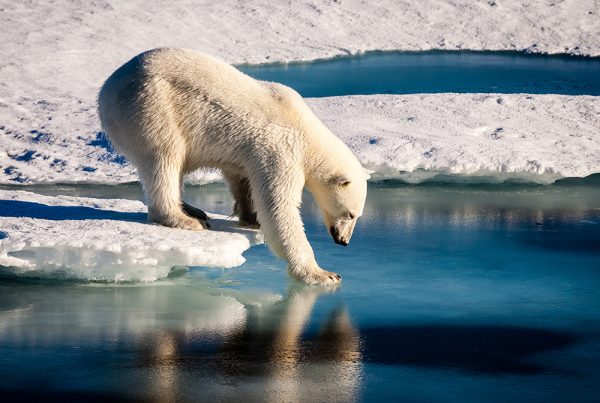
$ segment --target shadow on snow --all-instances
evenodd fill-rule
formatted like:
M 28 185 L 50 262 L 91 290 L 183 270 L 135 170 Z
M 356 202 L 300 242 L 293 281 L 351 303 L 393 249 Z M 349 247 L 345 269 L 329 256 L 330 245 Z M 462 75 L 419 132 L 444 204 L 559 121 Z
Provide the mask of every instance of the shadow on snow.
M 18 217 L 51 220 L 111 220 L 126 221 L 147 222 L 147 213 L 135 212 L 123 212 L 80 206 L 51 206 L 34 202 L 10 200 L 0 200 L 0 216 L 5 217 Z

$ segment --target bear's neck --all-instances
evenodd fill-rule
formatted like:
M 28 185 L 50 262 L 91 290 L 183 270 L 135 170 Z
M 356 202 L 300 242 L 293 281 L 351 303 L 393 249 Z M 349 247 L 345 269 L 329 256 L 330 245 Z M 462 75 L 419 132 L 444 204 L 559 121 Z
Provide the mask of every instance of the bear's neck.
M 306 133 L 307 144 L 305 145 L 304 166 L 306 185 L 309 191 L 325 183 L 334 175 L 344 170 L 344 166 L 349 156 L 346 154 L 351 153 L 350 159 L 354 157 L 345 144 L 328 130 L 321 122 L 318 122 L 321 126 Z

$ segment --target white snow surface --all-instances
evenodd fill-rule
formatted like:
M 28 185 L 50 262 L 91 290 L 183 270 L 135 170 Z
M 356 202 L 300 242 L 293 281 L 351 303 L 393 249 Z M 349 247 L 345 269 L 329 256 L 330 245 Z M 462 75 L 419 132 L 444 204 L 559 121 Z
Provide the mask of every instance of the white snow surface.
M 310 99 L 310 104 L 325 123 L 353 149 L 365 167 L 373 172 L 372 179 L 397 178 L 416 183 L 440 174 L 469 177 L 485 181 L 499 181 L 514 179 L 530 182 L 550 183 L 562 177 L 583 177 L 600 172 L 600 97 L 514 94 L 450 94 L 437 94 L 354 96 Z
M 0 273 L 28 277 L 61 278 L 101 281 L 152 281 L 166 277 L 174 266 L 207 266 L 230 267 L 241 265 L 245 260 L 241 254 L 252 245 L 262 241 L 258 231 L 239 228 L 236 221 L 218 215 L 208 214 L 213 230 L 201 231 L 187 231 L 146 223 L 146 207 L 139 201 L 115 199 L 99 199 L 64 196 L 45 196 L 24 191 L 14 191 L 0 190 Z
M 96 94 L 105 79 L 120 65 L 142 51 L 161 46 L 186 47 L 210 53 L 232 63 L 258 63 L 317 59 L 376 50 L 428 50 L 433 49 L 508 50 L 600 56 L 600 0 L 539 1 L 495 0 L 476 1 L 446 0 L 412 1 L 382 0 L 376 4 L 357 0 L 280 2 L 267 0 L 181 1 L 174 2 L 97 0 L 84 2 L 65 0 L 23 2 L 0 0 L 1 39 L 0 44 L 0 183 L 63 182 L 120 182 L 136 180 L 135 170 L 107 150 L 107 143 L 102 140 L 95 109 Z M 474 166 L 483 166 L 494 172 L 523 168 L 522 158 L 537 161 L 538 155 L 525 155 L 552 142 L 575 142 L 561 146 L 569 150 L 568 159 L 585 144 L 576 138 L 588 136 L 579 129 L 598 123 L 576 121 L 586 110 L 597 108 L 597 101 L 591 98 L 539 97 L 520 104 L 538 108 L 568 132 L 552 131 L 554 137 L 545 137 L 536 146 L 530 133 L 543 133 L 523 118 L 523 126 L 512 132 L 513 139 L 525 134 L 531 141 L 516 161 L 492 154 L 492 160 L 482 159 L 501 142 L 487 137 L 487 129 L 481 129 L 481 135 L 458 138 L 455 134 L 472 132 L 473 127 L 499 128 L 495 119 L 470 115 L 468 121 L 454 124 L 452 133 L 442 118 L 462 115 L 460 108 L 487 111 L 477 95 L 449 96 L 433 95 L 412 100 L 425 102 L 423 106 L 413 105 L 424 125 L 417 143 L 412 143 L 413 132 L 403 132 L 413 126 L 405 122 L 392 122 L 392 116 L 403 113 L 394 107 L 390 109 L 376 108 L 377 98 L 365 102 L 369 110 L 350 116 L 337 106 L 351 99 L 333 100 L 330 108 L 326 100 L 314 101 L 318 114 L 329 122 L 332 130 L 347 140 L 365 133 L 327 115 L 335 110 L 357 122 L 356 116 L 369 116 L 374 122 L 360 122 L 361 129 L 368 124 L 370 136 L 399 135 L 398 144 L 407 141 L 420 151 L 422 143 L 434 144 L 452 146 L 450 150 L 436 150 L 446 158 L 437 158 L 433 168 L 446 172 L 470 172 Z M 376 159 L 359 145 L 350 144 L 370 166 L 392 174 L 398 169 L 429 166 L 433 160 L 426 155 L 400 164 L 403 155 L 391 156 L 392 150 L 385 150 L 386 159 Z M 594 161 L 580 161 L 567 170 L 569 162 L 545 150 L 542 168 L 565 175 L 588 173 Z M 193 174 L 194 183 L 219 179 L 215 172 Z M 507 118 L 516 124 L 520 117 L 507 115 L 522 110 L 507 102 L 504 106 Z M 453 97 L 460 105 L 447 105 L 447 97 Z M 561 107 L 557 102 L 566 102 L 565 111 L 555 115 Z M 465 150 L 465 154 L 450 155 L 456 149 Z M 465 156 L 478 155 L 476 163 Z M 386 129 L 379 133 L 373 127 Z

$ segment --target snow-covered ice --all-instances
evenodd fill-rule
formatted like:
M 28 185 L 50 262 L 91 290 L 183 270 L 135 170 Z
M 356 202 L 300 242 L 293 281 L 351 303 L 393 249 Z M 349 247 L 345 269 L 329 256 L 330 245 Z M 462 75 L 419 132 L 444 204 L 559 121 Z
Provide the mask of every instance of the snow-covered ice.
M 472 177 L 487 177 L 491 180 L 519 179 L 533 182 L 550 183 L 561 177 L 584 177 L 600 171 L 600 97 L 580 96 L 509 94 L 451 94 L 437 94 L 354 96 L 310 99 L 309 103 L 326 124 L 354 150 L 363 164 L 374 172 L 373 179 L 400 178 L 409 182 L 420 182 L 437 174 L 468 175 Z
M 330 129 L 347 143 L 365 165 L 375 172 L 373 179 L 398 178 L 413 182 L 419 182 L 438 173 L 492 176 L 500 180 L 515 176 L 531 182 L 549 183 L 561 177 L 583 177 L 600 171 L 600 97 L 586 96 L 503 94 L 423 94 L 419 95 L 388 95 L 354 96 L 308 99 L 309 104 Z M 0 151 L 0 183 L 31 182 L 129 182 L 137 179 L 134 168 L 112 153 L 98 126 L 92 107 L 77 114 L 48 120 L 43 129 L 30 133 L 23 129 L 1 135 L 5 151 Z M 193 183 L 209 182 L 220 179 L 219 173 L 198 171 L 187 180 Z M 36 111 L 28 121 L 18 123 L 22 128 L 32 121 L 44 121 L 46 106 L 36 105 Z M 84 127 L 95 128 L 87 137 Z
M 60 196 L 45 196 L 23 191 L 0 191 L 0 271 L 16 276 L 63 278 L 103 281 L 153 281 L 167 276 L 173 266 L 206 266 L 233 267 L 242 264 L 245 260 L 241 254 L 252 245 L 262 241 L 258 232 L 239 228 L 236 221 L 217 215 L 209 214 L 213 230 L 200 232 L 173 229 L 147 223 L 146 207 L 139 201 L 112 199 L 101 199 Z
M 59 97 L 67 93 L 87 102 L 95 95 L 90 89 L 98 88 L 102 80 L 121 64 L 137 53 L 160 46 L 190 47 L 218 56 L 232 63 L 262 63 L 280 61 L 310 60 L 377 50 L 507 50 L 600 56 L 600 4 L 594 0 L 581 0 L 524 2 L 519 0 L 488 1 L 405 1 L 385 0 L 372 5 L 359 0 L 320 2 L 305 0 L 287 3 L 267 0 L 242 1 L 230 0 L 217 2 L 190 0 L 166 3 L 153 0 L 74 2 L 67 0 L 39 1 L 28 2 L 0 1 L 3 32 L 0 46 L 0 68 L 4 101 L 15 101 L 20 96 L 36 99 L 52 96 Z

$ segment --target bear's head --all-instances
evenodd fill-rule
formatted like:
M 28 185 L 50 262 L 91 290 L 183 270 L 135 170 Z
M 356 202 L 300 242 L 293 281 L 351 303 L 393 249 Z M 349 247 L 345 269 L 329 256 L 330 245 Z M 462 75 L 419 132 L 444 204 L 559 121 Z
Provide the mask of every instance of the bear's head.
M 324 218 L 324 222 L 331 236 L 336 243 L 342 245 L 347 246 L 351 238 L 358 218 L 362 215 L 366 198 L 367 190 L 367 183 L 368 175 L 357 161 L 351 169 L 346 169 L 342 172 L 336 173 L 323 180 L 317 190 L 312 192 Z

